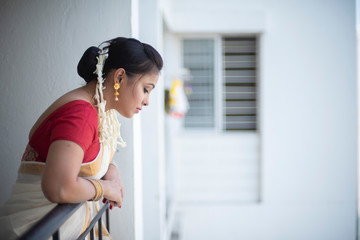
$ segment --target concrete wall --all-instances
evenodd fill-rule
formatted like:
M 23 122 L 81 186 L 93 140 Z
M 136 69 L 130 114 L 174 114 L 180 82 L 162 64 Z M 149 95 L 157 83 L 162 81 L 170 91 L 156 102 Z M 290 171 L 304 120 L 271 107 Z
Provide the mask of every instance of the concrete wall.
M 1 79 L 0 112 L 1 116 L 0 127 L 1 144 L 0 149 L 2 156 L 0 174 L 1 190 L 0 199 L 0 205 L 4 203 L 11 193 L 12 184 L 15 182 L 17 170 L 20 163 L 21 157 L 27 143 L 29 130 L 43 111 L 56 99 L 68 91 L 81 86 L 85 83 L 77 74 L 76 70 L 77 64 L 84 51 L 90 46 L 97 45 L 103 41 L 119 36 L 131 37 L 132 33 L 131 22 L 131 0 L 121 1 L 109 1 L 103 2 L 82 0 L 78 1 L 50 1 L 42 0 L 32 1 L 6 0 L 1 3 L 0 42 L 1 54 L 0 65 Z M 128 143 L 128 148 L 119 150 L 115 157 L 120 166 L 125 187 L 125 197 L 122 209 L 112 210 L 111 232 L 115 239 L 135 239 L 134 193 L 133 138 L 133 121 L 121 119 L 122 125 L 121 129 L 123 137 Z
M 255 33 L 260 34 L 260 110 L 259 115 L 261 134 L 261 192 L 262 200 L 260 204 L 246 205 L 184 205 L 180 207 L 182 218 L 183 239 L 356 239 L 356 161 L 357 147 L 356 68 L 355 1 L 346 0 L 318 1 L 250 1 L 242 0 L 208 1 L 174 0 L 167 7 L 165 15 L 170 30 L 174 35 L 185 33 L 209 33 L 238 34 Z

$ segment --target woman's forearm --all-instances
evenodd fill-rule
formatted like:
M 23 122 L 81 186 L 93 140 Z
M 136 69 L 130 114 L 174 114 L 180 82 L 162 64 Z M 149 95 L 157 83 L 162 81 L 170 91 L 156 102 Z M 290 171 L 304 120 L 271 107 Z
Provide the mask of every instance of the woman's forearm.
M 44 184 L 42 185 L 44 194 L 49 201 L 56 203 L 76 203 L 83 202 L 88 200 L 92 200 L 96 195 L 96 191 L 94 185 L 89 181 L 83 178 L 78 177 L 75 181 L 69 181 L 68 183 L 64 183 L 55 185 L 46 184 L 46 181 L 43 181 Z M 122 192 L 121 187 L 117 182 L 113 181 L 103 180 L 99 180 L 103 188 L 103 197 L 107 198 L 107 199 L 112 201 L 117 206 L 121 206 L 123 193 Z
M 77 203 L 92 199 L 96 193 L 94 186 L 87 180 L 79 177 L 75 179 L 67 181 L 66 183 L 58 183 L 58 184 L 47 181 L 42 181 L 42 188 L 45 195 L 49 201 L 56 203 Z

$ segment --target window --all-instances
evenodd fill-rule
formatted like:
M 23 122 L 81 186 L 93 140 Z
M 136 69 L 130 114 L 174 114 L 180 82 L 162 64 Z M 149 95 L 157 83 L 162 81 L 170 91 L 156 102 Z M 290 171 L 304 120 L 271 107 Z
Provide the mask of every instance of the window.
M 191 91 L 188 97 L 190 108 L 185 118 L 184 124 L 185 128 L 220 129 L 223 131 L 234 131 L 257 130 L 256 98 L 257 92 L 256 87 L 257 47 L 257 42 L 256 37 L 223 37 L 217 42 L 215 38 L 201 39 L 183 39 L 183 66 L 189 70 L 191 77 L 187 84 Z M 216 56 L 220 56 L 221 61 L 216 61 Z M 216 45 L 219 41 L 221 45 L 219 49 Z M 222 82 L 218 86 L 216 81 Z M 217 120 L 219 115 L 222 116 Z
M 260 185 L 260 154 L 261 150 L 257 119 L 257 41 L 257 37 L 217 36 L 212 37 L 190 38 L 184 35 L 181 39 L 183 67 L 187 68 L 190 76 L 185 83 L 186 89 L 190 89 L 188 96 L 190 108 L 184 119 L 184 131 L 179 131 L 173 141 L 173 145 L 176 150 L 174 157 L 174 167 L 176 171 L 174 183 L 174 192 L 176 201 L 183 203 L 236 204 L 261 202 Z

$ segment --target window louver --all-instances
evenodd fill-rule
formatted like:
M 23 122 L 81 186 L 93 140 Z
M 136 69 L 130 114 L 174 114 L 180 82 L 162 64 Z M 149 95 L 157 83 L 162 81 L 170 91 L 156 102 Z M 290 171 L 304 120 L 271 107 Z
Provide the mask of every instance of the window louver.
M 190 71 L 191 79 L 187 83 L 192 89 L 192 93 L 188 96 L 189 106 L 189 110 L 186 115 L 184 123 L 186 128 L 212 128 L 215 126 L 214 117 L 214 40 L 210 39 L 187 39 L 183 41 L 184 61 L 184 67 Z
M 223 54 L 224 91 L 224 98 L 223 109 L 224 113 L 223 128 L 225 131 L 248 130 L 257 130 L 256 101 L 256 38 L 225 37 L 222 42 Z

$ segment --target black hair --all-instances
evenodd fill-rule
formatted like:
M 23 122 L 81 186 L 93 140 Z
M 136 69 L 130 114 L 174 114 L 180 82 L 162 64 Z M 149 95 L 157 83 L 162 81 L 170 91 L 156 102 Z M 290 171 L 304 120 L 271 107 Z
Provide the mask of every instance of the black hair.
M 131 77 L 136 74 L 145 74 L 155 70 L 159 72 L 163 66 L 163 60 L 159 53 L 151 46 L 133 38 L 119 37 L 105 42 L 100 45 L 106 44 L 107 45 L 103 48 L 107 50 L 108 55 L 103 68 L 103 74 L 105 78 L 112 69 L 124 68 L 128 76 Z M 78 74 L 87 82 L 97 79 L 97 75 L 94 73 L 96 68 L 97 61 L 96 57 L 98 57 L 101 49 L 93 46 L 88 48 L 84 53 L 79 62 L 77 68 Z

